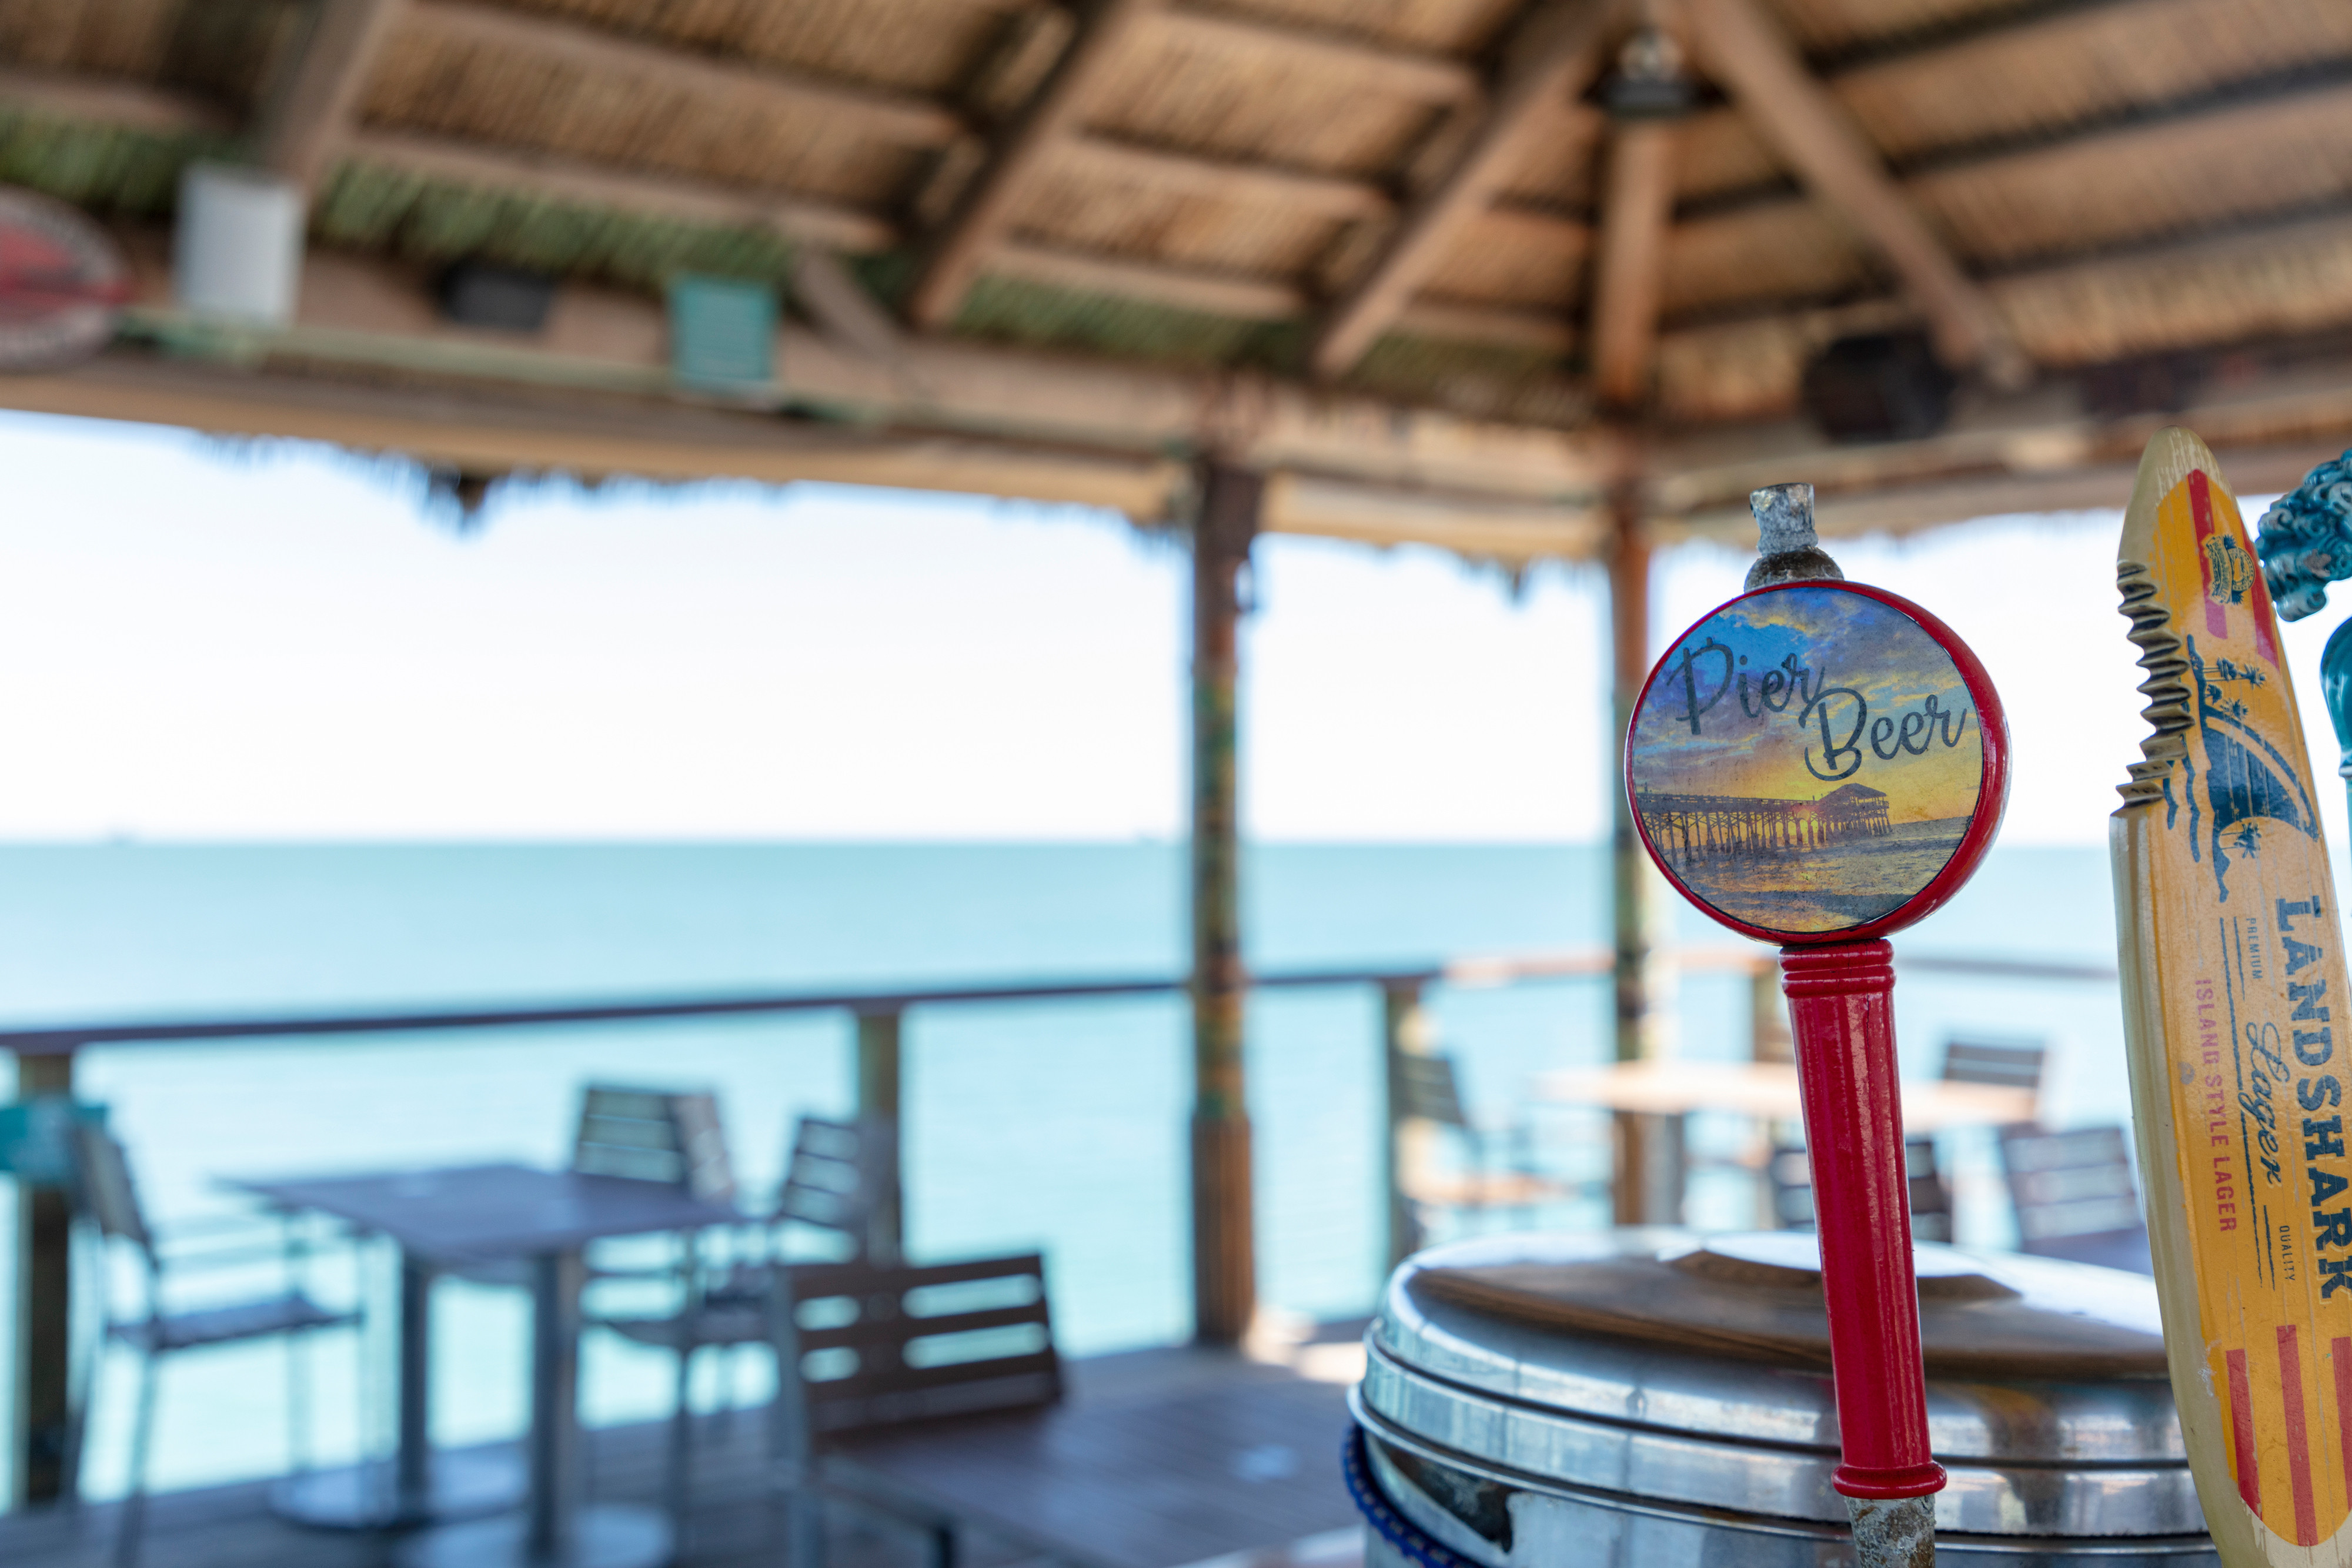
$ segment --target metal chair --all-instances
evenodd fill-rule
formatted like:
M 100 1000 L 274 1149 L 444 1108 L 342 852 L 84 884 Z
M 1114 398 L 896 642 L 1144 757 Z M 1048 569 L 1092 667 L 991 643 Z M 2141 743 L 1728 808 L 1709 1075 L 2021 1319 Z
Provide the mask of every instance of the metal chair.
M 583 1087 L 570 1168 L 577 1174 L 648 1181 L 680 1186 L 710 1202 L 732 1204 L 737 1188 L 714 1092 L 590 1082 Z M 447 1272 L 474 1285 L 528 1290 L 530 1266 L 526 1260 L 502 1260 L 455 1268 Z M 607 1263 L 590 1267 L 590 1280 L 671 1276 L 692 1267 L 690 1239 L 679 1239 L 674 1261 L 665 1268 L 622 1268 Z
M 642 1345 L 668 1350 L 676 1355 L 676 1397 L 668 1455 L 668 1505 L 682 1532 L 688 1505 L 694 1437 L 690 1377 L 696 1354 L 706 1350 L 773 1345 L 770 1302 L 777 1275 L 800 1266 L 783 1260 L 781 1242 L 792 1227 L 804 1227 L 833 1235 L 849 1261 L 866 1258 L 873 1219 L 885 1204 L 894 1200 L 895 1130 L 880 1119 L 845 1123 L 803 1116 L 796 1125 L 782 1182 L 770 1213 L 743 1229 L 750 1243 L 740 1256 L 714 1261 L 686 1279 L 678 1311 L 668 1314 L 597 1314 L 587 1321 Z
M 1948 1041 L 1941 1077 L 1947 1082 L 2024 1089 L 2039 1096 L 2049 1051 L 2044 1042 L 1993 1042 L 1955 1039 Z
M 264 1249 L 247 1245 L 173 1257 L 143 1216 L 123 1146 L 100 1127 L 79 1124 L 72 1129 L 75 1197 L 81 1216 L 97 1234 L 98 1266 L 89 1271 L 98 1287 L 102 1329 L 98 1350 L 107 1342 L 121 1343 L 142 1357 L 131 1459 L 131 1487 L 123 1506 L 114 1560 L 123 1568 L 135 1563 L 143 1532 L 147 1472 L 160 1361 L 183 1352 L 274 1336 L 289 1339 L 289 1436 L 297 1469 L 308 1468 L 308 1385 L 299 1351 L 299 1337 L 359 1323 L 358 1311 L 334 1311 L 317 1304 L 299 1286 L 299 1270 L 303 1256 L 289 1221 L 283 1242 Z M 199 1269 L 253 1263 L 269 1258 L 280 1259 L 288 1270 L 285 1288 L 278 1293 L 180 1312 L 165 1310 L 166 1278 Z M 143 1312 L 118 1319 L 105 1302 L 109 1257 L 117 1245 L 131 1249 L 143 1274 Z M 78 1415 L 68 1433 L 68 1474 L 78 1469 L 86 1416 Z
M 2153 1275 L 2149 1244 L 2122 1126 L 2104 1125 L 2048 1134 L 2031 1127 L 2004 1128 L 2000 1142 L 2002 1162 L 2017 1218 L 2021 1250 L 2034 1255 L 2067 1259 Z
M 1399 1173 L 1400 1186 L 1412 1213 L 1417 1232 L 1425 1235 L 1430 1228 L 1423 1216 L 1437 1211 L 1475 1212 L 1528 1210 L 1580 1194 L 1583 1186 L 1539 1174 L 1533 1169 L 1533 1131 L 1524 1123 L 1498 1128 L 1475 1124 L 1462 1104 L 1455 1058 L 1445 1052 L 1397 1054 L 1391 1090 L 1398 1117 L 1452 1129 L 1466 1156 L 1462 1170 L 1449 1173 L 1434 1169 L 1426 1147 L 1410 1144 Z M 1498 1158 L 1495 1148 L 1499 1142 L 1507 1150 Z
M 779 1266 L 768 1302 L 779 1364 L 775 1444 L 789 1514 L 788 1561 L 794 1568 L 822 1568 L 824 1559 L 824 1501 L 836 1494 L 919 1530 L 927 1542 L 929 1568 L 951 1568 L 957 1559 L 957 1521 L 950 1516 L 911 1510 L 908 1500 L 886 1490 L 869 1490 L 826 1463 L 826 1450 L 845 1437 L 936 1420 L 1050 1406 L 1063 1395 L 1042 1258 L 1034 1253 L 934 1266 L 853 1262 Z
M 1935 1140 L 1931 1137 L 1907 1137 L 1905 1145 L 1906 1182 L 1914 1239 L 1947 1242 L 1953 1240 L 1952 1206 L 1949 1189 L 1937 1166 Z M 1808 1151 L 1801 1145 L 1777 1145 L 1766 1167 L 1771 1188 L 1773 1218 L 1779 1228 L 1812 1229 L 1816 1224 L 1812 1176 Z

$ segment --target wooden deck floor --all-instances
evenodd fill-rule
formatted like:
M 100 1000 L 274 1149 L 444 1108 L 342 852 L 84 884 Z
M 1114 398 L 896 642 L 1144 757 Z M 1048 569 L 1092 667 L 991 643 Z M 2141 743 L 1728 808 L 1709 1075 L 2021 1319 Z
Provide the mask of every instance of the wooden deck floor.
M 966 1520 L 966 1568 L 1004 1568 L 1056 1561 L 1083 1568 L 1178 1568 L 1213 1562 L 1220 1568 L 1355 1568 L 1354 1513 L 1339 1479 L 1337 1454 L 1345 1426 L 1344 1383 L 1331 1380 L 1329 1357 L 1284 1365 L 1231 1354 L 1171 1348 L 1068 1363 L 1069 1399 L 1042 1417 L 982 1418 L 860 1445 L 837 1460 L 844 1479 L 879 1497 L 920 1499 Z M 302 1530 L 271 1515 L 263 1484 L 160 1495 L 152 1500 L 142 1568 L 383 1568 L 389 1538 Z M 763 1419 L 757 1412 L 707 1417 L 701 1432 L 695 1509 L 678 1560 L 683 1568 L 785 1568 L 780 1515 L 762 1487 Z M 100 1568 L 110 1561 L 119 1510 L 106 1506 L 0 1516 L 0 1563 L 9 1568 Z M 655 1502 L 661 1494 L 663 1426 L 613 1427 L 591 1436 L 591 1494 L 600 1500 Z M 919 1568 L 920 1538 L 846 1504 L 828 1509 L 831 1568 Z

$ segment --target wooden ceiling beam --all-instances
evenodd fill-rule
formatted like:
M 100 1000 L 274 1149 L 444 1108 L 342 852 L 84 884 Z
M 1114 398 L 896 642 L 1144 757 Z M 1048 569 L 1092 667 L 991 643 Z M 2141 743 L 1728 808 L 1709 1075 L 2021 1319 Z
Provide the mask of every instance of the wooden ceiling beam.
M 1672 215 L 1677 127 L 1664 120 L 1618 123 L 1609 143 L 1596 264 L 1591 335 L 1595 391 L 1604 405 L 1621 411 L 1637 410 L 1649 399 L 1662 290 L 1665 235 Z
M 951 323 L 992 248 L 1008 235 L 1020 201 L 1079 125 L 1090 103 L 1147 19 L 1160 9 L 1163 0 L 1099 0 L 1081 18 L 1078 29 L 1027 107 L 1011 123 L 950 217 L 928 246 L 921 267 L 904 301 L 907 317 L 918 328 L 940 330 Z
M 306 192 L 338 157 L 354 124 L 360 96 L 385 44 L 393 35 L 408 0 L 315 0 L 303 40 L 268 95 L 257 126 L 256 151 L 262 163 Z
M 1007 241 L 991 254 L 987 271 L 1082 292 L 1134 299 L 1243 320 L 1278 321 L 1304 319 L 1313 311 L 1314 298 L 1303 286 L 1286 279 L 1184 270 L 1114 257 L 1062 251 L 1021 241 Z M 1566 321 L 1547 313 L 1462 301 L 1422 298 L 1405 308 L 1391 329 L 1438 340 L 1490 344 L 1561 355 L 1572 350 L 1577 336 Z
M 1583 501 L 1608 463 L 1590 434 L 1465 417 L 1253 374 L 1190 371 L 947 340 L 906 338 L 887 359 L 789 320 L 778 329 L 776 361 L 785 374 L 760 395 L 774 407 L 823 415 L 871 430 L 1058 444 L 1075 453 L 1126 456 L 1183 454 L 1214 440 L 1253 465 L 1351 481 L 1540 505 Z M 306 256 L 297 322 L 289 329 L 241 335 L 234 349 L 251 365 L 310 366 L 345 376 L 394 372 L 459 387 L 499 386 L 522 407 L 545 390 L 639 398 L 650 419 L 675 406 L 663 308 L 658 301 L 621 290 L 571 284 L 558 288 L 545 330 L 530 337 L 456 325 L 441 318 L 425 268 L 317 250 Z M 130 334 L 199 354 L 223 347 L 217 332 L 172 304 L 168 248 L 160 233 L 129 234 L 139 295 L 127 315 Z
M 1938 354 L 1955 367 L 1981 369 L 1996 385 L 2015 386 L 2031 378 L 2031 366 L 2010 338 L 1998 312 L 1899 189 L 1878 153 L 1829 89 L 1810 73 L 1780 26 L 1751 0 L 1688 0 L 1693 39 L 1710 75 L 1729 92 L 1737 106 L 1781 154 L 1811 192 L 1850 221 L 1887 261 L 1929 320 Z
M 790 238 L 858 254 L 887 250 L 899 238 L 897 225 L 879 215 L 782 193 L 714 184 L 668 173 L 624 171 L 527 152 L 493 150 L 447 139 L 364 130 L 348 139 L 344 153 L 356 162 L 412 176 L 510 193 L 518 198 L 548 200 L 689 223 L 767 229 Z
M 1443 179 L 1410 203 L 1369 267 L 1328 310 L 1310 350 L 1310 369 L 1319 379 L 1334 379 L 1349 371 L 1398 317 L 1470 216 L 1491 204 L 1524 159 L 1529 130 L 1541 124 L 1544 112 L 1598 72 L 1605 32 L 1619 10 L 1613 0 L 1544 0 L 1512 40 L 1493 89 L 1490 105 Z

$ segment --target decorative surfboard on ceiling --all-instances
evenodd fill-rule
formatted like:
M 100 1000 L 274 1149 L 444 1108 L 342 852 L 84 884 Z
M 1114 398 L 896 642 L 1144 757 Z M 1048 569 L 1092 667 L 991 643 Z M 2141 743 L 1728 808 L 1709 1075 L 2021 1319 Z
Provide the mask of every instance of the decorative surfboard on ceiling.
M 2147 446 L 2121 538 L 2117 583 L 2143 670 L 2150 729 L 2110 826 L 2126 1037 L 2149 1227 L 2174 1389 L 2198 1491 L 2219 1552 L 2231 1567 L 2352 1563 L 2352 1161 L 2345 1135 L 2347 1043 L 2333 1035 L 2347 988 L 2336 904 L 2295 700 L 2269 593 L 2238 507 L 2210 450 L 2189 431 L 2163 430 Z

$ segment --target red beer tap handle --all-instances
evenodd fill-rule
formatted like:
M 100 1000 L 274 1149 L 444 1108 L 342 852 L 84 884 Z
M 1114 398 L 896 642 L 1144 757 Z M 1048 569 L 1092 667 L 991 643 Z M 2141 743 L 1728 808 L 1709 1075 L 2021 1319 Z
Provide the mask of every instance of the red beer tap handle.
M 1783 988 L 1790 1001 L 1811 1171 L 1843 1462 L 1833 1474 L 1834 1489 L 1851 1499 L 1888 1500 L 1924 1496 L 1945 1487 L 1945 1471 L 1930 1456 L 1891 997 L 1895 978 L 1889 944 L 1876 940 L 1782 948 Z

